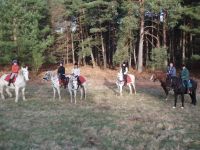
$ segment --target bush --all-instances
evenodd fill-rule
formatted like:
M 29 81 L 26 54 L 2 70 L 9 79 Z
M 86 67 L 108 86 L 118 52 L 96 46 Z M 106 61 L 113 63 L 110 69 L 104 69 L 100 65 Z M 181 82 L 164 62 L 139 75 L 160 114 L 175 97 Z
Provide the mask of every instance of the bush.
M 166 68 L 167 64 L 167 60 L 168 56 L 167 57 L 167 52 L 166 48 L 162 47 L 160 48 L 156 48 L 152 49 L 151 60 L 149 63 L 149 65 L 153 71 L 154 70 L 157 69 L 162 70 Z
M 200 61 L 200 55 L 194 54 L 196 55 L 192 55 L 191 59 L 193 62 Z

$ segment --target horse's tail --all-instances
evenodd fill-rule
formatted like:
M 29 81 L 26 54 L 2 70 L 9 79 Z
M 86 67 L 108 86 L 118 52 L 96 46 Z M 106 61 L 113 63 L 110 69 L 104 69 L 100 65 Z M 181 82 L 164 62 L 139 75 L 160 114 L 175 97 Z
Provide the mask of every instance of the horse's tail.
M 84 84 L 82 86 L 84 99 L 86 99 L 86 88 Z

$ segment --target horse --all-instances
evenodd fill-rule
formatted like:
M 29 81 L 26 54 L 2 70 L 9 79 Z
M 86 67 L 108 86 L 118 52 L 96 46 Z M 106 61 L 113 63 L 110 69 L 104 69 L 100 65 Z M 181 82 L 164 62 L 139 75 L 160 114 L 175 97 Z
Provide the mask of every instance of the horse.
M 47 81 L 49 81 L 50 79 L 51 83 L 51 84 L 53 88 L 53 99 L 55 100 L 56 91 L 57 91 L 59 98 L 59 100 L 61 100 L 60 89 L 59 79 L 57 74 L 53 74 L 53 72 L 51 71 L 47 71 L 44 76 L 43 79 Z
M 150 78 L 150 80 L 154 82 L 158 80 L 161 84 L 161 86 L 163 89 L 166 95 L 166 101 L 168 98 L 170 89 L 169 85 L 168 87 L 166 82 L 167 78 L 167 74 L 162 72 L 155 72 Z
M 180 108 L 184 108 L 184 94 L 189 94 L 192 100 L 191 104 L 196 105 L 196 94 L 197 86 L 197 82 L 191 79 L 190 80 L 192 87 L 191 86 L 190 91 L 191 92 L 187 93 L 187 89 L 182 81 L 182 79 L 177 77 L 173 77 L 173 78 L 170 79 L 172 80 L 167 80 L 168 87 L 169 85 L 174 91 L 175 100 L 174 98 L 174 104 L 173 108 L 176 108 L 177 99 L 178 95 L 181 95 L 182 107 Z
M 19 92 L 20 88 L 22 92 L 22 97 L 24 102 L 26 100 L 25 95 L 26 82 L 29 80 L 29 74 L 28 67 L 23 68 L 22 66 L 21 69 L 19 71 L 14 83 L 11 83 L 9 87 L 8 85 L 8 81 L 6 81 L 6 79 L 9 75 L 10 74 L 5 74 L 0 77 L 0 89 L 1 97 L 4 101 L 5 99 L 5 97 L 3 93 L 4 91 L 4 86 L 6 89 L 6 91 L 10 98 L 11 96 L 12 98 L 12 92 L 11 94 L 10 89 L 14 89 L 15 91 L 15 101 L 16 103 L 18 102 Z
M 127 82 L 124 81 L 123 74 L 122 73 L 118 73 L 117 75 L 117 79 L 116 84 L 119 90 L 120 96 L 122 96 L 122 92 L 123 86 L 127 85 L 128 86 L 130 90 L 130 94 L 132 94 L 132 85 L 133 87 L 135 95 L 136 93 L 135 78 L 135 76 L 131 74 L 127 74 Z
M 80 89 L 81 95 L 81 101 L 83 98 L 83 93 L 84 95 L 84 99 L 86 99 L 86 89 L 85 85 L 86 87 L 85 79 L 83 79 L 84 81 L 80 83 L 78 83 L 78 79 L 77 79 L 78 77 L 76 77 L 73 75 L 68 75 L 67 77 L 69 78 L 68 87 L 68 91 L 69 89 L 71 104 L 73 100 L 73 96 L 74 97 L 75 105 L 76 103 L 76 97 L 78 89 Z M 79 78 L 80 81 L 80 77 L 83 78 L 82 76 L 79 76 Z

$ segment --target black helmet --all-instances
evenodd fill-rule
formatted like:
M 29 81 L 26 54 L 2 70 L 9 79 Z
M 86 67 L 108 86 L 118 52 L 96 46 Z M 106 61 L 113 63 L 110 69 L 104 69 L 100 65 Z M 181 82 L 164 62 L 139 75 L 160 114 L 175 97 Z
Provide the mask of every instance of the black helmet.
M 59 63 L 63 65 L 65 63 L 61 60 Z
M 17 60 L 13 60 L 12 63 L 15 64 L 13 63 L 18 63 Z

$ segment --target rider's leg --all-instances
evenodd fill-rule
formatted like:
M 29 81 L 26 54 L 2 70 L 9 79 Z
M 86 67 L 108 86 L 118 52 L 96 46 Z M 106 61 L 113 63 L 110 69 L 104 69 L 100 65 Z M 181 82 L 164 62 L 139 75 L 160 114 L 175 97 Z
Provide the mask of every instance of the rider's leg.
M 12 83 L 15 76 L 15 73 L 11 73 L 11 74 L 8 85 L 9 87 L 11 83 Z

